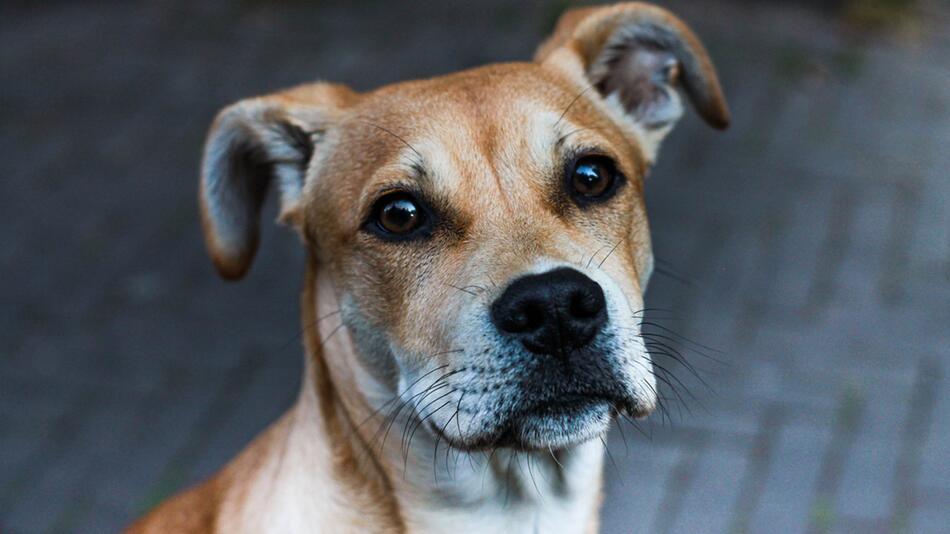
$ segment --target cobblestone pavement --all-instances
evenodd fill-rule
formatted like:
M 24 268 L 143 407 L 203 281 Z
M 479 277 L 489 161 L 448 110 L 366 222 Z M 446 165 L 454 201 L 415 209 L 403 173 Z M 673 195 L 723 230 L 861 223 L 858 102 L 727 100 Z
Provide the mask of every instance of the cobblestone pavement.
M 690 116 L 669 140 L 647 190 L 660 269 L 647 296 L 654 320 L 718 353 L 671 335 L 707 386 L 670 358 L 657 359 L 684 383 L 666 391 L 668 414 L 611 435 L 603 532 L 948 532 L 950 510 L 950 40 L 946 3 L 930 2 L 892 28 L 856 29 L 854 9 L 846 20 L 784 3 L 730 3 L 681 0 L 670 4 L 698 29 L 716 59 L 736 116 L 732 130 L 718 135 Z M 458 2 L 423 8 L 376 1 L 362 4 L 292 2 L 280 4 L 183 2 L 154 4 L 5 3 L 0 9 L 0 147 L 3 157 L 0 240 L 0 532 L 112 532 L 169 493 L 212 473 L 291 403 L 300 380 L 297 296 L 304 258 L 291 234 L 268 226 L 257 265 L 244 283 L 227 284 L 215 278 L 199 238 L 195 200 L 197 164 L 204 133 L 215 111 L 232 100 L 320 77 L 365 88 L 400 79 L 437 74 L 492 61 L 526 59 L 561 8 L 544 3 Z

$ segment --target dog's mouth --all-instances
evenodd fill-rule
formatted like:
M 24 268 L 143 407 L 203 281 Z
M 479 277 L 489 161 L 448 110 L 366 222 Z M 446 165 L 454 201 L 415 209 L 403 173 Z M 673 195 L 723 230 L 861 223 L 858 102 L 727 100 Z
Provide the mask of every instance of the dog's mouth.
M 423 418 L 437 438 L 455 448 L 470 451 L 481 451 L 502 448 L 529 451 L 538 451 L 566 449 L 604 436 L 617 417 L 641 418 L 650 414 L 656 404 L 649 381 L 632 372 L 626 355 L 610 352 L 611 343 L 605 342 L 607 348 L 593 347 L 589 350 L 575 351 L 561 359 L 536 357 L 512 360 L 518 363 L 496 368 L 476 368 L 465 383 L 454 386 L 463 391 L 454 403 L 436 417 Z
M 569 395 L 558 399 L 535 403 L 511 419 L 502 435 L 502 441 L 511 446 L 523 449 L 559 449 L 586 441 L 604 433 L 615 415 L 614 403 L 610 398 L 593 395 Z
M 649 413 L 649 408 L 643 408 L 636 402 L 603 394 L 567 394 L 552 398 L 526 400 L 523 408 L 517 410 L 493 431 L 462 443 L 442 434 L 438 428 L 432 428 L 452 446 L 464 450 L 487 450 L 504 447 L 528 451 L 547 451 L 564 449 L 604 435 L 619 412 L 641 418 Z
M 579 415 L 588 410 L 595 405 L 613 402 L 609 397 L 597 395 L 573 394 L 554 399 L 533 402 L 518 415 L 517 419 L 532 418 L 559 418 Z
M 558 449 L 578 444 L 604 434 L 619 412 L 631 413 L 637 416 L 644 415 L 646 411 L 637 407 L 635 402 L 603 394 L 570 394 L 556 398 L 530 402 L 527 407 L 511 419 L 502 435 L 503 440 L 512 446 L 524 449 Z

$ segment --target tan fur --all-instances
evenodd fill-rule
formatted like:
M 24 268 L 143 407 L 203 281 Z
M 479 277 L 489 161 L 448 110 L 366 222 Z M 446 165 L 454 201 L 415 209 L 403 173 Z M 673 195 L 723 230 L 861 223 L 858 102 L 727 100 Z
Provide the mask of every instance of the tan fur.
M 129 528 L 131 533 L 291 531 L 297 529 L 333 532 L 422 532 L 451 523 L 455 508 L 441 524 L 437 494 L 403 472 L 418 462 L 397 443 L 381 441 L 372 388 L 396 388 L 394 370 L 375 368 L 362 360 L 356 328 L 385 333 L 387 341 L 406 353 L 407 362 L 453 363 L 447 351 L 468 297 L 456 283 L 484 285 L 484 299 L 497 295 L 502 283 L 532 268 L 538 260 L 599 263 L 632 303 L 640 303 L 653 264 L 642 183 L 663 133 L 647 132 L 607 98 L 586 92 L 600 52 L 622 21 L 665 24 L 684 38 L 707 82 L 697 106 L 710 123 L 723 126 L 729 114 L 709 59 L 693 34 L 682 23 L 661 9 L 637 3 L 567 12 L 533 62 L 493 65 L 432 79 L 399 83 L 360 95 L 338 85 L 319 83 L 241 102 L 222 111 L 209 134 L 201 191 L 203 227 L 211 256 L 223 276 L 236 279 L 247 272 L 257 246 L 256 220 L 222 216 L 237 203 L 260 204 L 262 189 L 231 183 L 232 150 L 251 146 L 246 156 L 273 169 L 281 197 L 281 220 L 298 231 L 309 252 L 301 308 L 306 354 L 302 392 L 295 406 L 212 479 L 165 502 Z M 359 229 L 379 192 L 395 185 L 419 187 L 447 213 L 452 226 L 439 229 L 426 244 L 397 248 Z M 628 180 L 611 203 L 582 211 L 554 194 L 561 181 L 565 153 L 589 146 L 612 158 Z M 575 531 L 596 532 L 600 491 L 597 484 L 572 497 L 584 519 Z M 307 162 L 300 140 L 303 135 L 316 147 Z M 599 481 L 599 462 L 584 475 Z M 223 190 L 235 187 L 238 193 L 221 196 Z M 424 159 L 424 175 L 419 174 L 418 158 Z M 514 525 L 502 516 L 497 525 Z

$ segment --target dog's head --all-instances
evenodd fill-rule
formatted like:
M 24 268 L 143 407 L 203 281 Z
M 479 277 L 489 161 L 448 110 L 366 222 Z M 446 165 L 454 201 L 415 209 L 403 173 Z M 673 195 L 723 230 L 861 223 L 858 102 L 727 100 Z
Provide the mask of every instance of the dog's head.
M 679 85 L 705 121 L 722 129 L 730 119 L 712 64 L 701 44 L 684 24 L 660 8 L 636 3 L 567 12 L 531 63 L 494 65 L 432 79 L 400 83 L 360 95 L 338 85 L 314 84 L 236 103 L 219 113 L 207 141 L 200 195 L 206 236 L 212 257 L 223 276 L 236 279 L 248 270 L 257 242 L 259 213 L 268 185 L 275 182 L 280 194 L 281 219 L 300 231 L 316 267 L 330 278 L 362 362 L 391 395 L 401 394 L 433 432 L 460 449 L 504 445 L 533 449 L 564 447 L 603 434 L 616 412 L 644 417 L 658 401 L 651 361 L 639 333 L 644 291 L 653 267 L 642 183 L 661 142 L 682 113 Z

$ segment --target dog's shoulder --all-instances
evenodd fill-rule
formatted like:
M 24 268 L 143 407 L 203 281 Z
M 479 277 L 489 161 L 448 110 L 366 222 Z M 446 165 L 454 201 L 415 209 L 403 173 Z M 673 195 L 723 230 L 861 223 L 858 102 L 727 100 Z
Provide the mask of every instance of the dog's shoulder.
M 215 531 L 221 500 L 221 483 L 217 476 L 203 483 L 179 494 L 168 500 L 145 516 L 139 519 L 126 530 L 126 534 L 152 534 L 165 533 L 200 534 L 211 533 Z
M 170 498 L 128 527 L 125 534 L 157 534 L 161 533 L 206 534 L 233 530 L 235 521 L 240 522 L 241 518 L 233 513 L 243 505 L 250 484 L 262 466 L 263 460 L 272 455 L 275 443 L 280 443 L 288 424 L 288 416 L 286 414 L 262 433 L 238 456 L 211 478 Z

